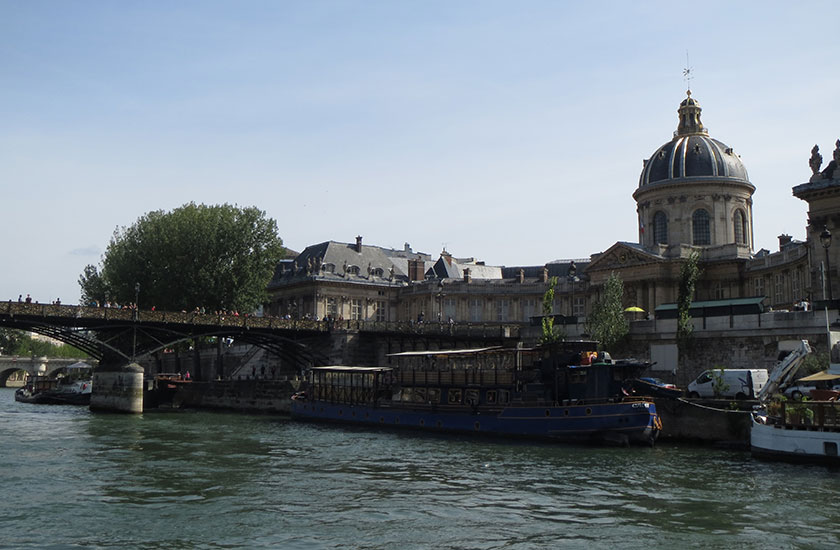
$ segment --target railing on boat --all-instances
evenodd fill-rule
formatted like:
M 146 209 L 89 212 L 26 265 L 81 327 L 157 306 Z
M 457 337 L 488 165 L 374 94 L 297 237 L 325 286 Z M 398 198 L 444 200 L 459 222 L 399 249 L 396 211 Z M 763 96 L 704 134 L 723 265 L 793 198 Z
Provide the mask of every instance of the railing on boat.
M 452 386 L 456 385 L 505 386 L 513 385 L 514 379 L 513 373 L 509 371 L 485 370 L 457 370 L 435 371 L 422 371 L 414 370 L 400 371 L 396 373 L 398 381 L 401 385 L 416 386 Z
M 805 401 L 801 402 L 781 402 L 780 418 L 785 426 L 803 429 L 821 429 L 840 430 L 840 402 Z

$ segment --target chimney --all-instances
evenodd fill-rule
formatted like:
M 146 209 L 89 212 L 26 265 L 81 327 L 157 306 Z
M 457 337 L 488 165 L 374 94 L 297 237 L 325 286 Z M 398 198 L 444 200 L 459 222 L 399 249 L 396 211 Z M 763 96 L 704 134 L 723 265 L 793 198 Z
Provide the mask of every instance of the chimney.
M 417 259 L 411 260 L 411 258 L 408 262 L 408 276 L 410 281 L 420 281 L 424 280 L 425 276 L 424 270 L 425 264 L 422 259 Z
M 359 253 L 361 253 L 362 249 L 362 236 L 357 236 L 356 239 L 356 251 Z
M 779 243 L 779 247 L 780 251 L 784 249 L 786 247 L 791 244 L 793 238 L 789 235 L 783 234 L 779 236 L 778 237 Z
M 465 268 L 463 271 L 464 282 L 467 283 L 471 283 L 471 275 L 470 268 Z

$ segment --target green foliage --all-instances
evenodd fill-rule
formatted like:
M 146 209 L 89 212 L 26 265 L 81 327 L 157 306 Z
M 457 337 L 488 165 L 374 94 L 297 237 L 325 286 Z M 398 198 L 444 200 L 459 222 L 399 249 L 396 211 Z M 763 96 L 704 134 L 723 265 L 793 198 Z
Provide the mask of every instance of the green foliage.
M 797 377 L 799 378 L 825 370 L 829 369 L 829 356 L 828 352 L 814 352 L 805 356 L 798 370 Z
M 712 389 L 715 396 L 718 397 L 724 394 L 730 389 L 730 385 L 724 379 L 724 367 L 716 367 L 711 371 L 712 385 Z
M 555 295 L 555 289 L 558 283 L 558 277 L 553 277 L 549 279 L 548 288 L 544 294 L 542 308 L 542 332 L 540 340 L 540 344 L 548 344 L 559 341 L 562 337 L 557 327 L 554 327 L 554 318 L 552 317 L 553 303 Z
M 678 345 L 681 349 L 685 349 L 690 343 L 692 339 L 693 327 L 691 317 L 689 312 L 695 291 L 696 284 L 701 274 L 698 264 L 699 262 L 699 252 L 692 252 L 685 260 L 682 265 L 680 272 L 679 289 L 677 305 L 678 314 L 677 323 L 677 341 Z
M 66 344 L 57 344 L 37 339 L 33 339 L 28 333 L 13 329 L 0 329 L 0 349 L 4 355 L 31 356 L 35 356 L 39 357 L 44 356 L 54 358 L 86 358 L 89 356 L 84 352 Z
M 100 269 L 89 265 L 79 279 L 84 303 L 109 301 L 121 304 L 133 303 L 136 298 L 136 285 L 139 284 L 139 302 L 141 309 L 191 310 L 203 306 L 207 311 L 222 310 L 252 311 L 266 300 L 266 287 L 283 252 L 282 242 L 277 233 L 276 222 L 254 207 L 244 208 L 228 205 L 207 206 L 190 203 L 170 212 L 154 211 L 142 216 L 134 225 L 116 230 L 106 251 Z
M 610 349 L 626 337 L 629 331 L 629 322 L 625 317 L 622 303 L 624 290 L 623 282 L 618 275 L 612 272 L 605 284 L 603 292 L 593 306 L 591 314 L 587 317 L 586 329 L 599 344 L 602 349 Z
M 810 398 L 803 395 L 801 401 L 794 401 L 790 402 L 786 405 L 786 409 L 789 414 L 794 417 L 798 417 L 800 421 L 805 420 L 806 425 L 812 423 L 815 415 L 815 412 L 813 408 L 808 402 Z M 796 422 L 797 418 L 791 418 L 791 421 Z
M 13 329 L 0 328 L 0 353 L 8 355 L 16 355 L 20 345 L 20 341 L 24 338 L 25 334 L 21 331 Z

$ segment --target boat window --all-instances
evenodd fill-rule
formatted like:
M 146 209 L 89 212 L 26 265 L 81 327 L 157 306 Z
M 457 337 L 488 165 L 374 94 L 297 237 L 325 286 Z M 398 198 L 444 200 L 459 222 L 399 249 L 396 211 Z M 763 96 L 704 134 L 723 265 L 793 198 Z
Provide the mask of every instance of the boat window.
M 569 382 L 573 384 L 578 384 L 585 383 L 587 378 L 586 373 L 587 373 L 586 369 L 570 369 Z
M 486 402 L 489 404 L 495 404 L 497 400 L 497 394 L 496 390 L 488 390 L 486 393 Z
M 462 393 L 461 389 L 449 389 L 448 394 L 448 403 L 453 404 L 461 403 Z
M 501 403 L 509 403 L 510 399 L 510 394 L 509 390 L 499 390 L 498 393 L 498 402 Z
M 465 393 L 465 402 L 470 405 L 479 405 L 479 390 L 475 389 L 468 389 Z
M 427 401 L 430 403 L 440 403 L 441 395 L 441 390 L 438 388 L 427 388 Z

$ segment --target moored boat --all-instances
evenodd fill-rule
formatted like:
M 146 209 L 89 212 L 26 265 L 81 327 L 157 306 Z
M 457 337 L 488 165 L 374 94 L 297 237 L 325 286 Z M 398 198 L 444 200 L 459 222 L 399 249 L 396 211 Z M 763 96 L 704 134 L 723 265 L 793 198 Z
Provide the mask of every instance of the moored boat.
M 22 387 L 15 391 L 15 401 L 33 404 L 90 405 L 92 386 L 91 376 L 92 370 L 89 364 L 83 363 L 77 363 L 63 369 L 66 371 L 59 377 L 33 377 Z
M 804 359 L 811 351 L 809 344 L 803 340 L 799 347 L 778 364 L 771 374 L 768 383 L 759 395 L 760 406 L 753 412 L 750 436 L 752 455 L 758 458 L 789 461 L 840 464 L 840 404 L 835 401 L 805 401 L 801 402 L 770 399 L 775 393 L 793 380 Z M 831 369 L 802 379 L 826 380 L 840 378 L 840 371 L 831 373 Z
M 650 364 L 633 361 L 614 361 L 604 354 L 592 362 L 589 351 L 551 349 L 482 348 L 463 350 L 408 352 L 391 355 L 398 365 L 391 367 L 328 366 L 311 368 L 304 389 L 291 400 L 292 418 L 426 430 L 567 441 L 653 444 L 662 426 L 651 399 L 628 396 L 622 386 L 625 380 L 635 377 Z

